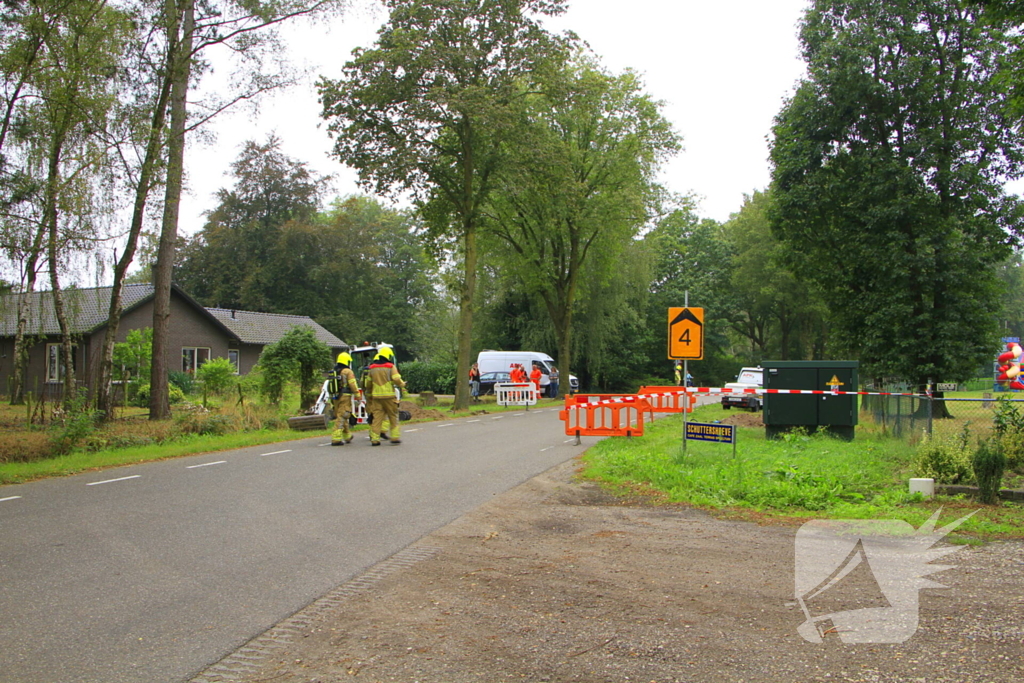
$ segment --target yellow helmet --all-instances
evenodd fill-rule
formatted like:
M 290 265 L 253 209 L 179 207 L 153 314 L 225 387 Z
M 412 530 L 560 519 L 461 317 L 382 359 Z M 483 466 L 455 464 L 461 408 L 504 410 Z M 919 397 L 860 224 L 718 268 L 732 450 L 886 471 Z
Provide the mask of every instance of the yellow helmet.
M 342 352 L 337 356 L 336 363 L 348 366 L 352 364 L 352 358 L 350 354 L 346 352 Z
M 394 356 L 393 350 L 390 347 L 384 346 L 378 348 L 377 352 L 376 357 L 388 360 L 393 360 Z

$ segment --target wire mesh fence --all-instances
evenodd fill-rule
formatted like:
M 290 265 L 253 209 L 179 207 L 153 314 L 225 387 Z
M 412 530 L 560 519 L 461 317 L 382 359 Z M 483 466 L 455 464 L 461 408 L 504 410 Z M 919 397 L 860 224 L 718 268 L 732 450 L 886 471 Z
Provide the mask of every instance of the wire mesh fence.
M 946 391 L 930 395 L 913 393 L 914 389 L 906 385 L 890 385 L 884 387 L 866 389 L 870 391 L 883 391 L 903 395 L 881 396 L 862 396 L 860 404 L 860 422 L 873 424 L 885 433 L 897 438 L 915 442 L 927 437 L 945 438 L 959 435 L 966 427 L 973 436 L 984 438 L 990 434 L 993 428 L 995 415 L 1000 402 L 1008 402 L 1024 413 L 1024 393 L 968 390 L 958 387 L 956 391 Z

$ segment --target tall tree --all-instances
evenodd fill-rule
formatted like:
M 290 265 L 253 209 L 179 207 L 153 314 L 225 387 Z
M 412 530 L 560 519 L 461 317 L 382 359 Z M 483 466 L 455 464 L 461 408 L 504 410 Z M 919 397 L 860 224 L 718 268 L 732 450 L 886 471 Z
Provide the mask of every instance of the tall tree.
M 280 56 L 281 48 L 276 29 L 282 22 L 299 17 L 320 15 L 346 6 L 346 0 L 272 0 L 254 3 L 237 0 L 198 3 L 194 0 L 167 0 L 160 25 L 168 48 L 162 67 L 162 81 L 170 90 L 170 124 L 167 140 L 167 169 L 160 241 L 154 268 L 153 361 L 151 371 L 150 419 L 163 419 L 170 414 L 167 384 L 166 348 L 170 313 L 170 287 L 177 242 L 178 215 L 184 170 L 184 153 L 186 133 L 239 101 L 254 98 L 264 92 L 294 82 L 288 71 L 271 68 L 270 59 Z M 207 113 L 195 120 L 189 120 L 187 95 L 194 82 L 195 72 L 203 66 L 202 54 L 213 46 L 226 46 L 240 57 L 245 66 L 239 88 L 228 98 L 210 104 Z M 283 68 L 284 62 L 275 62 L 274 66 Z
M 628 71 L 616 77 L 605 72 L 590 59 L 581 56 L 547 78 L 523 86 L 535 92 L 523 98 L 521 132 L 507 146 L 507 161 L 497 172 L 497 190 L 487 208 L 496 234 L 512 248 L 510 265 L 530 293 L 541 298 L 557 338 L 558 364 L 567 372 L 572 366 L 573 311 L 581 297 L 592 296 L 601 279 L 620 273 L 616 259 L 654 214 L 661 195 L 654 179 L 661 162 L 679 149 L 679 139 L 659 110 L 659 104 L 643 92 L 638 75 Z M 581 278 L 588 265 L 590 277 L 585 281 Z
M 668 368 L 666 330 L 666 314 L 669 307 L 683 306 L 689 292 L 689 305 L 704 308 L 704 333 L 705 359 L 690 363 L 693 374 L 707 382 L 732 376 L 735 370 L 730 351 L 731 344 L 726 332 L 735 317 L 736 304 L 731 288 L 734 253 L 718 222 L 699 216 L 692 200 L 686 198 L 644 237 L 645 245 L 652 255 L 653 270 L 643 347 L 650 360 L 649 373 L 664 376 Z
M 318 211 L 329 179 L 320 177 L 303 162 L 291 158 L 281 152 L 279 139 L 272 135 L 265 143 L 247 142 L 231 167 L 235 180 L 234 187 L 217 191 L 219 203 L 209 214 L 206 225 L 187 243 L 179 257 L 174 277 L 192 294 L 206 305 L 284 313 L 315 315 L 313 310 L 293 308 L 284 300 L 291 288 L 302 287 L 302 281 L 282 282 L 276 274 L 293 259 L 292 268 L 301 264 L 301 260 L 317 255 L 307 248 L 293 255 L 273 253 L 284 226 L 290 222 L 311 225 Z
M 104 0 L 61 0 L 57 1 L 12 5 L 5 16 L 0 67 L 4 74 L 3 100 L 4 116 L 0 134 L 0 177 L 3 187 L 1 202 L 5 209 L 5 252 L 16 256 L 22 265 L 23 285 L 14 355 L 16 360 L 11 399 L 16 403 L 21 401 L 28 301 L 44 258 L 48 268 L 55 313 L 62 332 L 65 389 L 73 386 L 72 340 L 65 308 L 60 275 L 69 248 L 82 248 L 83 240 L 94 237 L 92 220 L 98 210 L 97 181 L 106 171 L 108 134 L 114 109 L 117 66 L 130 23 L 123 11 L 110 7 Z
M 821 357 L 824 338 L 824 308 L 819 294 L 807 281 L 796 278 L 786 264 L 785 247 L 772 235 L 768 218 L 769 192 L 756 191 L 751 195 L 746 195 L 741 209 L 723 225 L 723 232 L 734 253 L 730 287 L 735 299 L 737 315 L 732 324 L 734 330 L 751 342 L 753 354 L 750 360 L 755 361 L 771 356 L 784 360 L 794 358 Z
M 1017 203 L 1005 195 L 1002 182 L 1022 174 L 1022 135 L 1005 120 L 1006 95 L 995 80 L 999 58 L 1008 50 L 1005 36 L 997 29 L 979 24 L 976 10 L 955 0 L 817 0 L 803 21 L 800 36 L 809 75 L 776 118 L 771 153 L 775 186 L 771 217 L 773 230 L 795 257 L 796 272 L 818 284 L 831 311 L 836 347 L 860 358 L 876 376 L 894 376 L 922 383 L 930 378 L 952 381 L 966 379 L 992 352 L 997 333 L 994 305 L 998 295 L 995 266 L 1009 255 L 1008 237 L 1019 214 Z
M 458 237 L 463 278 L 460 294 L 458 376 L 468 376 L 478 260 L 477 234 L 483 220 L 481 211 L 493 188 L 494 176 L 504 157 L 506 143 L 515 129 L 513 111 L 522 94 L 516 84 L 562 48 L 560 42 L 544 31 L 535 17 L 564 12 L 564 0 L 383 0 L 391 13 L 373 48 L 357 50 L 338 81 L 322 78 L 318 86 L 325 118 L 336 141 L 334 152 L 338 159 L 356 169 L 364 186 L 384 195 L 411 192 L 433 230 Z M 464 409 L 469 403 L 468 384 L 457 382 L 454 409 Z

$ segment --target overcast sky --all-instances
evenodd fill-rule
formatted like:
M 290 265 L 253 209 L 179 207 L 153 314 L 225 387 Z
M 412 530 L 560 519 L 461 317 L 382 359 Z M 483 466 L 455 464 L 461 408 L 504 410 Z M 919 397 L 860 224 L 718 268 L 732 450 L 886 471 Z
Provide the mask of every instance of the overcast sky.
M 664 113 L 683 139 L 684 150 L 664 168 L 661 182 L 673 192 L 698 196 L 700 214 L 721 221 L 740 208 L 744 194 L 767 187 L 769 176 L 767 138 L 773 118 L 803 73 L 796 34 L 807 0 L 739 0 L 719 2 L 677 0 L 571 0 L 569 13 L 547 23 L 554 30 L 574 30 L 612 72 L 631 68 L 644 76 L 647 92 L 665 103 Z M 187 159 L 190 191 L 182 203 L 181 233 L 193 233 L 202 226 L 202 214 L 214 207 L 214 191 L 232 185 L 228 167 L 246 140 L 264 140 L 271 131 L 281 138 L 283 151 L 322 173 L 336 175 L 335 191 L 339 196 L 358 192 L 354 173 L 328 156 L 331 142 L 322 127 L 312 77 L 303 85 L 265 99 L 258 114 L 244 110 L 222 116 L 210 129 L 216 140 L 211 143 L 192 142 Z M 371 47 L 386 14 L 368 9 L 369 0 L 356 0 L 364 6 L 327 26 L 289 29 L 289 52 L 316 73 L 336 78 L 355 47 Z

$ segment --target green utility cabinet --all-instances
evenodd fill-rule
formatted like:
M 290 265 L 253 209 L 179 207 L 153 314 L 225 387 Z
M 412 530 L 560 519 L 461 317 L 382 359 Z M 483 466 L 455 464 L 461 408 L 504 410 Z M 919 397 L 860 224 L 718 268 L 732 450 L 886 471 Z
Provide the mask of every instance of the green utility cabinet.
M 767 438 L 774 438 L 796 427 L 802 427 L 813 433 L 820 428 L 848 441 L 853 440 L 858 417 L 857 395 L 801 394 L 776 394 L 766 393 L 764 397 L 763 414 Z M 830 392 L 835 384 L 837 391 L 858 391 L 858 362 L 854 361 L 763 361 L 764 389 L 814 390 Z

